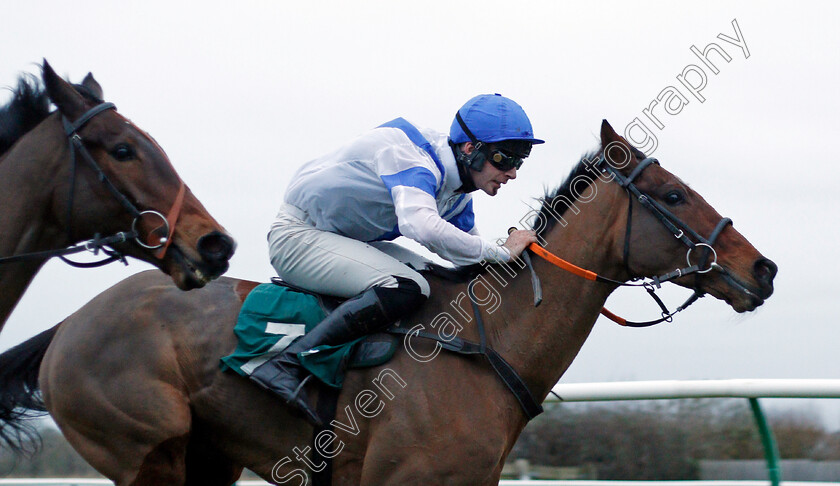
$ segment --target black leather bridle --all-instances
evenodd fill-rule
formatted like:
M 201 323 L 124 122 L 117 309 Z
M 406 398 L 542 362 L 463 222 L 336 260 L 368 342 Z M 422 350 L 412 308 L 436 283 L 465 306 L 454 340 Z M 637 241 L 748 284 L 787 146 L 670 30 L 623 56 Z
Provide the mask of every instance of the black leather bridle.
M 703 274 L 712 270 L 713 266 L 717 264 L 717 255 L 713 247 L 714 243 L 719 235 L 728 225 L 732 224 L 732 220 L 726 217 L 722 218 L 715 227 L 708 239 L 699 234 L 661 204 L 640 191 L 633 182 L 645 169 L 652 164 L 659 165 L 658 159 L 649 157 L 642 160 L 627 177 L 623 177 L 614 167 L 607 163 L 599 162 L 605 170 L 613 175 L 617 183 L 627 191 L 629 197 L 627 225 L 625 233 L 624 252 L 624 261 L 627 272 L 632 277 L 633 273 L 629 266 L 630 246 L 630 239 L 632 224 L 632 202 L 634 198 L 646 209 L 678 239 L 688 248 L 686 257 L 687 267 L 673 271 L 676 278 L 693 273 Z M 697 265 L 691 264 L 691 252 L 699 247 L 704 249 Z M 712 263 L 705 269 L 705 264 L 711 254 L 713 258 Z
M 592 167 L 610 175 L 628 193 L 628 212 L 625 232 L 623 254 L 624 266 L 631 281 L 621 281 L 603 276 L 579 267 L 549 252 L 544 248 L 533 242 L 527 249 L 545 259 L 554 265 L 588 280 L 620 286 L 643 287 L 662 310 L 661 318 L 642 322 L 627 321 L 604 308 L 601 312 L 606 317 L 623 326 L 636 327 L 645 327 L 664 322 L 670 322 L 675 314 L 685 309 L 705 294 L 699 287 L 699 282 L 695 279 L 694 293 L 671 313 L 655 292 L 663 283 L 692 274 L 696 276 L 715 270 L 721 272 L 729 283 L 747 293 L 752 293 L 733 277 L 727 269 L 718 263 L 714 243 L 726 227 L 732 224 L 731 219 L 724 217 L 718 222 L 708 238 L 702 236 L 661 204 L 640 190 L 633 182 L 648 167 L 653 164 L 660 165 L 655 158 L 650 157 L 642 159 L 626 178 L 603 155 Z M 686 260 L 686 267 L 676 269 L 666 274 L 652 277 L 648 282 L 643 277 L 635 276 L 630 267 L 630 246 L 632 227 L 632 207 L 635 199 L 654 216 L 670 233 L 687 247 Z M 527 257 L 527 252 L 523 252 L 523 260 L 531 272 L 532 281 L 535 296 L 534 305 L 538 306 L 542 299 L 539 279 Z M 697 263 L 692 264 L 692 253 L 698 249 Z
M 624 242 L 623 254 L 624 266 L 632 282 L 638 281 L 641 277 L 635 277 L 630 267 L 630 245 L 632 226 L 632 208 L 634 199 L 652 214 L 670 233 L 687 247 L 686 258 L 686 266 L 660 276 L 653 277 L 650 282 L 634 283 L 621 282 L 600 277 L 612 283 L 624 286 L 643 286 L 662 309 L 662 317 L 655 320 L 640 322 L 628 321 L 605 311 L 604 315 L 622 325 L 633 327 L 645 327 L 672 320 L 673 315 L 683 310 L 705 295 L 699 288 L 699 284 L 695 284 L 693 294 L 673 312 L 669 311 L 663 302 L 655 293 L 655 289 L 661 288 L 661 284 L 691 274 L 698 276 L 714 270 L 722 271 L 728 279 L 743 289 L 742 285 L 733 279 L 727 270 L 717 263 L 717 254 L 714 248 L 714 243 L 727 226 L 732 225 L 732 220 L 725 216 L 718 222 L 708 238 L 704 237 L 660 203 L 640 190 L 634 182 L 646 168 L 653 164 L 659 165 L 658 159 L 651 157 L 643 158 L 626 178 L 602 155 L 594 167 L 612 175 L 617 183 L 628 192 L 628 211 Z M 692 253 L 698 249 L 697 263 L 691 264 Z
M 630 198 L 624 248 L 624 262 L 629 275 L 633 275 L 629 268 L 629 246 L 632 214 L 632 203 L 633 197 L 654 215 L 672 234 L 686 245 L 688 249 L 686 255 L 687 267 L 652 279 L 652 283 L 658 288 L 664 282 L 690 274 L 697 276 L 714 270 L 719 272 L 730 285 L 749 295 L 755 295 L 752 291 L 744 286 L 725 266 L 717 263 L 717 254 L 712 246 L 726 227 L 733 224 L 730 218 L 724 217 L 719 221 L 707 239 L 694 230 L 661 204 L 640 191 L 632 182 L 650 164 L 660 164 L 655 158 L 649 157 L 642 160 L 626 178 L 608 163 L 603 163 L 605 170 L 613 174 L 619 184 L 627 190 Z M 671 316 L 687 307 L 705 294 L 700 290 L 697 282 L 691 297 L 672 313 L 668 312 L 664 305 L 656 298 L 663 310 L 663 319 L 646 323 L 625 323 L 630 326 L 651 325 L 666 320 L 670 322 Z M 692 265 L 691 260 L 692 251 L 699 248 L 698 264 Z M 711 255 L 712 261 L 706 265 Z
M 114 103 L 104 102 L 88 110 L 72 123 L 62 115 L 62 123 L 69 142 L 70 162 L 70 188 L 68 197 L 66 230 L 68 237 L 72 239 L 72 212 L 75 195 L 75 182 L 78 163 L 80 157 L 95 173 L 97 178 L 133 218 L 131 230 L 104 237 L 97 233 L 94 238 L 83 243 L 65 248 L 16 255 L 0 258 L 0 264 L 29 260 L 38 260 L 58 256 L 67 263 L 73 266 L 86 268 L 100 266 L 119 260 L 126 264 L 125 256 L 109 246 L 131 240 L 145 248 L 154 250 L 163 248 L 172 235 L 172 229 L 167 217 L 158 211 L 150 210 L 140 211 L 110 180 L 88 151 L 78 131 L 92 119 L 104 111 L 116 109 Z M 165 234 L 156 245 L 141 240 L 137 227 L 138 223 L 146 214 L 160 218 L 163 224 L 149 234 L 158 234 L 160 229 L 165 228 Z M 104 260 L 90 263 L 80 263 L 69 260 L 64 256 L 89 250 L 95 254 L 101 251 L 108 256 Z

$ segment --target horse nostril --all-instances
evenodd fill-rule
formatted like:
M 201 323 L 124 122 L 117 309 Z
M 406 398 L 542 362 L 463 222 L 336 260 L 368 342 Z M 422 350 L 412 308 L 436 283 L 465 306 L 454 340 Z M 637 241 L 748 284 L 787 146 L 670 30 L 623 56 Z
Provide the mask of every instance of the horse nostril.
M 225 234 L 216 231 L 203 236 L 198 240 L 197 247 L 199 254 L 206 260 L 212 262 L 227 262 L 232 256 L 235 249 L 235 242 L 231 237 Z
M 761 258 L 754 264 L 754 275 L 756 279 L 763 288 L 772 292 L 773 286 L 773 281 L 777 273 L 778 269 L 777 265 L 769 259 Z

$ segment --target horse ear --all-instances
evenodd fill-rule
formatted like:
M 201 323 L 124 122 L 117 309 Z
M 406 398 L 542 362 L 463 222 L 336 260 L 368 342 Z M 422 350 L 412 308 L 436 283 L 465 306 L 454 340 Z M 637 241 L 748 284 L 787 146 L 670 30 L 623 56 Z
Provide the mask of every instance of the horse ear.
M 58 108 L 61 113 L 70 120 L 75 120 L 85 112 L 86 108 L 85 99 L 73 88 L 71 84 L 60 78 L 44 58 L 42 69 L 42 77 L 48 95 L 50 99 Z
M 613 128 L 606 119 L 603 118 L 600 133 L 602 147 L 605 147 L 611 143 L 620 143 L 626 146 L 626 141 L 615 132 Z
M 606 119 L 603 119 L 601 127 L 601 148 L 610 151 L 605 155 L 618 166 L 624 167 L 629 163 L 636 160 L 635 154 L 638 151 L 628 143 L 624 138 L 617 134 L 613 128 Z M 624 161 L 622 164 L 618 161 Z
M 92 92 L 91 93 L 99 99 L 104 100 L 102 88 L 98 82 L 94 79 L 93 74 L 89 72 L 82 81 L 80 84 Z

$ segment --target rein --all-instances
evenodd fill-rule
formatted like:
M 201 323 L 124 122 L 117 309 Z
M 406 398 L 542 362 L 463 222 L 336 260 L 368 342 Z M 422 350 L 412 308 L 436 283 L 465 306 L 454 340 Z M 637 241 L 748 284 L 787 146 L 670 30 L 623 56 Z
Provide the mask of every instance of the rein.
M 620 286 L 643 287 L 659 306 L 662 312 L 661 317 L 654 320 L 639 322 L 629 321 L 602 307 L 601 314 L 620 325 L 630 327 L 646 327 L 673 320 L 673 316 L 690 306 L 705 294 L 695 288 L 692 295 L 671 313 L 655 292 L 664 283 L 691 274 L 699 275 L 715 270 L 723 272 L 726 278 L 741 287 L 731 276 L 726 269 L 717 263 L 717 254 L 713 247 L 714 243 L 725 228 L 733 223 L 730 218 L 721 218 L 708 239 L 703 237 L 666 208 L 638 189 L 633 182 L 650 164 L 660 165 L 657 159 L 650 157 L 643 159 L 626 178 L 606 162 L 606 158 L 603 154 L 595 166 L 604 165 L 603 170 L 612 174 L 616 181 L 628 192 L 628 218 L 625 232 L 624 255 L 624 264 L 629 276 L 633 274 L 629 267 L 630 247 L 630 237 L 632 226 L 632 205 L 634 197 L 645 208 L 678 239 L 687 246 L 686 267 L 676 269 L 666 274 L 653 277 L 650 281 L 636 282 L 639 278 L 632 278 L 630 283 L 611 279 L 579 267 L 557 256 L 535 243 L 531 244 L 528 249 L 555 266 L 588 280 Z M 691 253 L 698 248 L 700 254 L 698 264 L 691 264 Z M 536 296 L 539 283 L 532 266 L 528 264 L 531 269 Z M 713 261 L 706 265 L 710 255 Z
M 111 181 L 87 149 L 78 131 L 97 115 L 107 110 L 116 110 L 114 103 L 106 102 L 98 105 L 88 110 L 72 123 L 62 115 L 62 122 L 65 134 L 69 141 L 70 161 L 70 185 L 67 209 L 67 236 L 71 241 L 72 213 L 75 196 L 76 175 L 79 157 L 86 162 L 95 173 L 97 178 L 133 218 L 130 231 L 119 232 L 111 236 L 103 237 L 98 233 L 91 239 L 81 244 L 59 249 L 35 252 L 0 258 L 0 264 L 29 260 L 47 259 L 56 255 L 70 265 L 75 267 L 86 268 L 97 267 L 116 261 L 128 264 L 123 254 L 108 246 L 133 240 L 142 247 L 152 250 L 158 250 L 154 255 L 159 259 L 163 258 L 171 242 L 175 224 L 180 213 L 186 186 L 181 180 L 178 194 L 168 216 L 153 210 L 140 211 Z M 147 234 L 146 241 L 142 241 L 137 225 L 145 215 L 157 216 L 163 222 Z M 82 263 L 69 260 L 64 256 L 90 250 L 95 256 L 100 250 L 109 257 L 97 262 Z M 150 243 L 150 236 L 162 234 L 158 244 Z

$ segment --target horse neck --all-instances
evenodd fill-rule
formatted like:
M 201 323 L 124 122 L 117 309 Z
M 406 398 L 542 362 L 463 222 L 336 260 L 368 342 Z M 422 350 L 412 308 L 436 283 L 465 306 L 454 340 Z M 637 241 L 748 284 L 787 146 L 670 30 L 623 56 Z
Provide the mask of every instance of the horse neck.
M 66 176 L 66 161 L 69 153 L 57 116 L 53 115 L 22 137 L 0 160 L 0 252 L 0 257 L 58 248 L 69 244 L 67 237 L 51 214 L 56 188 Z M 0 264 L 0 330 L 6 321 L 35 275 L 44 264 L 46 259 Z
M 522 269 L 508 288 L 501 291 L 503 302 L 498 311 L 498 315 L 488 317 L 488 335 L 491 345 L 501 353 L 524 378 L 538 398 L 544 398 L 570 365 L 590 333 L 602 307 L 615 286 L 590 281 L 572 274 L 534 256 L 533 265 L 542 282 L 543 302 L 537 309 L 533 305 L 533 293 L 529 272 Z M 576 203 L 581 212 L 575 215 L 571 209 L 563 215 L 567 225 L 556 224 L 545 239 L 547 248 L 562 258 L 590 271 L 614 278 L 623 278 L 624 270 L 620 248 L 623 241 L 626 218 L 626 197 L 617 185 L 595 181 L 598 196 L 587 204 Z

